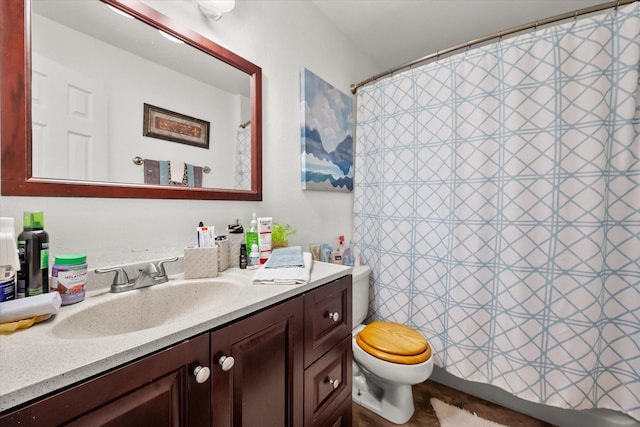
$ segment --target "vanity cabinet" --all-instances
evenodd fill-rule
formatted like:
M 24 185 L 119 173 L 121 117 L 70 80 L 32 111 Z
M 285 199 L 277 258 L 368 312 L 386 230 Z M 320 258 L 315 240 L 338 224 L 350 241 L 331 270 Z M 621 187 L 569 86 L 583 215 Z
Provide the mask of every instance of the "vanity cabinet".
M 351 426 L 351 383 L 352 379 L 351 326 L 351 276 L 345 276 L 228 324 L 65 389 L 9 413 L 0 415 L 0 426 L 48 426 L 60 425 L 83 426 L 188 426 L 239 427 L 272 426 L 276 427 Z
M 326 426 L 351 426 L 352 356 L 351 340 L 352 324 L 352 305 L 351 276 L 347 276 L 311 291 L 304 296 L 304 310 L 305 314 L 304 331 L 304 423 L 305 427 Z
M 83 426 L 111 425 L 136 427 L 149 425 L 158 426 L 206 426 L 210 425 L 209 396 L 210 380 L 204 371 L 200 372 L 198 368 L 208 366 L 209 352 L 209 334 L 204 334 L 129 364 L 47 397 L 16 411 L 0 416 L 0 426 L 55 426 L 60 425 Z
M 351 276 L 346 276 L 293 299 L 229 325 L 211 333 L 212 399 L 212 427 L 288 426 L 351 426 L 351 317 Z
M 303 407 L 302 347 L 303 337 L 302 321 L 303 317 L 303 297 L 299 296 L 293 299 L 252 315 L 211 333 L 212 405 L 212 427 L 268 426 L 297 427 L 302 425 Z

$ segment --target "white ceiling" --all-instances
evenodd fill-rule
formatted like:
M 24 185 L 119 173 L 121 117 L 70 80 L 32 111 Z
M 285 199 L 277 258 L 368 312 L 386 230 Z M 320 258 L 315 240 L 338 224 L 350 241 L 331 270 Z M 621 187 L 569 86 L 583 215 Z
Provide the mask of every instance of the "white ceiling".
M 311 0 L 354 44 L 358 49 L 366 53 L 379 68 L 379 72 L 400 66 L 419 58 L 493 33 L 554 16 L 603 3 L 603 0 Z

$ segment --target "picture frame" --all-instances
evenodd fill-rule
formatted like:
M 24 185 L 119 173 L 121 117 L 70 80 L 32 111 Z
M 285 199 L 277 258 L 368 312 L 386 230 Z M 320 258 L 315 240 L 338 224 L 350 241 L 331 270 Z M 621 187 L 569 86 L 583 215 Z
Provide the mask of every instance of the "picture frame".
M 147 136 L 202 148 L 209 149 L 210 122 L 144 103 L 143 136 Z
M 353 111 L 352 98 L 304 67 L 301 71 L 301 121 L 300 125 L 301 139 L 301 173 L 302 189 L 307 190 L 341 192 L 353 192 L 354 173 Z

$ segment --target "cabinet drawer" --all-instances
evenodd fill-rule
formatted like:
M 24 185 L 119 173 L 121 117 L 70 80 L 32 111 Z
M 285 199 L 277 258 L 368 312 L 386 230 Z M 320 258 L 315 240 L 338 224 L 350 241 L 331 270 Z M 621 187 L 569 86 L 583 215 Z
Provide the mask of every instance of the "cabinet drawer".
M 352 427 L 352 399 L 345 399 L 335 412 L 331 414 L 328 418 L 323 421 L 321 425 L 329 427 Z
M 351 336 L 349 335 L 320 359 L 305 370 L 304 382 L 305 396 L 304 409 L 305 427 L 325 425 L 325 421 L 343 405 L 345 400 L 351 402 L 352 380 L 352 363 Z
M 305 294 L 304 355 L 304 364 L 306 368 L 344 338 L 351 335 L 352 327 L 352 309 L 351 274 Z

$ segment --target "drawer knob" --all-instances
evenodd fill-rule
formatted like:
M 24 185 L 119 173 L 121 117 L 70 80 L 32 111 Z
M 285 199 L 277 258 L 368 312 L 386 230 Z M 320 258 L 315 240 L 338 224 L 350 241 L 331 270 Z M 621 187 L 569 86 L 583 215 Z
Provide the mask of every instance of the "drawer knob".
M 227 371 L 231 369 L 234 365 L 235 361 L 233 357 L 231 356 L 221 356 L 218 362 L 221 366 L 223 371 Z
M 194 370 L 193 372 L 195 376 L 196 382 L 200 384 L 204 383 L 209 379 L 210 373 L 210 369 L 207 367 L 197 366 Z
M 329 312 L 328 315 L 329 318 L 335 322 L 338 322 L 340 318 L 340 316 L 338 312 L 332 312 L 334 313 Z
M 340 380 L 338 379 L 331 379 L 330 378 L 329 383 L 334 389 L 337 389 L 340 384 Z

